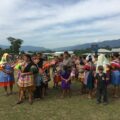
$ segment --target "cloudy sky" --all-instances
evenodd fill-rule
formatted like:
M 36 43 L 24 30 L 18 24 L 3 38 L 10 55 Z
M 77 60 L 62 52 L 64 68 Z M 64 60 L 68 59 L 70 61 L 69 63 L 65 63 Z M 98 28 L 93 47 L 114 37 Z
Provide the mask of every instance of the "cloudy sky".
M 120 38 L 120 0 L 0 0 L 0 44 L 8 45 L 9 44 L 6 38 L 10 36 L 23 39 L 24 41 L 24 45 L 42 46 L 48 48 L 54 48 L 74 45 L 86 43 L 90 42 L 94 42 L 113 39 L 117 39 Z

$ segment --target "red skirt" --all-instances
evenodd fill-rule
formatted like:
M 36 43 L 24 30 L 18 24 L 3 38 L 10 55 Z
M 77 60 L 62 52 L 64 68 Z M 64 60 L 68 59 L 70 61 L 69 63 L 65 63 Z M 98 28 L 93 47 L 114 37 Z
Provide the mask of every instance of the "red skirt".
M 5 87 L 12 86 L 14 83 L 14 81 L 10 81 L 12 82 L 0 82 L 0 87 Z
M 54 83 L 58 83 L 61 82 L 61 79 L 60 75 L 55 75 L 54 79 Z

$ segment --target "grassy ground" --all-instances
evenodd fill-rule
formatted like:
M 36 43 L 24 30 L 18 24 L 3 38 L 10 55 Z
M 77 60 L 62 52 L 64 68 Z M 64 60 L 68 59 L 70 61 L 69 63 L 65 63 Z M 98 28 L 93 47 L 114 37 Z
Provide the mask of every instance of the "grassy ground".
M 25 101 L 23 104 L 19 105 L 15 105 L 15 104 L 17 100 L 17 94 L 12 95 L 7 97 L 3 95 L 3 90 L 1 87 L 0 92 L 0 119 L 3 120 L 120 120 L 120 99 L 110 99 L 110 104 L 106 106 L 102 105 L 96 105 L 96 101 L 95 99 L 91 100 L 87 99 L 87 95 L 81 96 L 79 94 L 80 83 L 75 83 L 72 85 L 73 93 L 73 94 L 71 98 L 60 99 L 60 90 L 55 90 L 51 88 L 50 87 L 48 96 L 46 96 L 44 100 L 36 101 L 35 101 L 33 105 L 29 105 L 28 101 Z M 17 91 L 17 87 L 13 90 Z

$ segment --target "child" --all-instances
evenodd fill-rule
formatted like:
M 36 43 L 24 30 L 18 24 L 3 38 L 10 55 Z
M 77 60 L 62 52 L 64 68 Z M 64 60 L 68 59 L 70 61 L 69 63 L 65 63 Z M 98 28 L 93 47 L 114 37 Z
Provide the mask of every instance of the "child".
M 81 87 L 80 93 L 81 95 L 86 93 L 86 86 L 84 82 L 84 71 L 80 71 L 79 74 L 78 78 L 80 79 Z
M 77 68 L 78 68 L 78 79 L 80 80 L 81 86 L 80 94 L 82 95 L 82 94 L 86 93 L 86 86 L 84 82 L 84 64 L 82 63 L 81 62 Z
M 43 81 L 42 86 L 42 96 L 44 99 L 45 95 L 47 95 L 48 83 L 50 80 L 50 76 L 48 72 L 50 70 L 46 69 L 46 70 L 43 69 L 41 73 L 43 74 L 41 74 L 42 76 Z
M 59 84 L 60 80 L 61 82 L 61 77 L 59 73 L 59 71 L 55 71 L 54 80 L 54 88 L 58 88 Z
M 104 105 L 107 105 L 108 101 L 107 94 L 107 85 L 105 84 L 107 84 L 106 80 L 107 82 L 106 74 L 103 72 L 104 70 L 103 66 L 98 66 L 98 73 L 96 74 L 96 78 L 97 92 L 97 103 L 100 104 L 101 103 L 101 99 L 103 96 L 103 101 Z
M 76 76 L 76 68 L 74 67 L 72 67 L 71 74 L 70 75 L 72 80 L 75 80 Z
M 64 66 L 62 71 L 61 74 L 62 84 L 61 82 L 62 92 L 62 98 L 63 98 L 66 96 L 64 95 L 68 93 L 71 98 L 71 91 L 70 87 L 71 83 L 70 74 L 69 68 L 66 66 Z
M 54 85 L 53 88 L 58 88 L 59 84 L 60 81 L 61 83 L 61 78 L 60 73 L 61 69 L 60 71 L 60 67 L 59 63 L 55 65 L 54 68 L 54 75 L 53 79 L 54 77 L 53 83 L 54 81 Z

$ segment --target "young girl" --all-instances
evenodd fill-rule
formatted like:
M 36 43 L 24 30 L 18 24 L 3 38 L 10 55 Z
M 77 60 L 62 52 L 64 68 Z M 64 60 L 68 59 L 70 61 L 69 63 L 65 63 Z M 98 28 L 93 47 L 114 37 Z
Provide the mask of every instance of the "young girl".
M 80 94 L 84 94 L 86 91 L 86 86 L 84 82 L 84 78 L 85 80 L 84 75 L 84 70 L 83 66 L 80 66 L 78 77 L 78 79 L 79 79 L 81 83 L 81 87 Z
M 71 80 L 75 80 L 76 76 L 76 68 L 74 67 L 72 67 L 71 74 L 70 73 L 71 79 Z
M 61 81 L 60 71 L 62 70 L 62 65 L 61 65 L 62 63 L 59 58 L 57 61 L 57 62 L 54 67 L 54 86 L 52 87 L 56 88 L 60 85 L 59 84 Z
M 51 79 L 50 78 L 50 72 L 51 62 L 46 59 L 44 62 L 42 69 L 41 73 L 42 71 L 41 75 L 42 73 L 43 85 L 43 97 L 47 94 L 48 84 Z
M 45 95 L 47 95 L 48 83 L 50 80 L 50 76 L 48 72 L 50 70 L 46 69 L 43 69 L 41 72 L 42 77 L 43 81 L 42 88 L 42 97 L 44 98 Z
M 0 86 L 3 87 L 4 87 L 5 91 L 5 95 L 8 95 L 14 93 L 13 92 L 14 77 L 14 74 L 12 73 L 14 73 L 11 62 L 10 63 L 10 58 L 9 54 L 5 53 L 2 58 L 1 62 L 0 63 L 1 63 L 0 78 Z M 8 94 L 8 87 L 10 87 L 10 93 Z
M 68 67 L 66 66 L 64 66 L 62 72 L 61 71 L 61 76 L 62 84 L 61 82 L 62 92 L 62 98 L 64 98 L 67 93 L 71 98 L 71 86 L 70 88 L 71 83 L 70 72 Z
M 16 76 L 16 77 L 17 82 L 20 76 L 21 70 L 21 66 L 23 63 L 23 61 L 22 56 L 19 56 L 18 59 L 17 59 L 15 64 L 14 65 L 14 70 L 17 75 Z
M 54 88 L 58 88 L 59 84 L 60 81 L 61 83 L 61 77 L 59 71 L 56 70 L 55 72 L 54 79 Z

